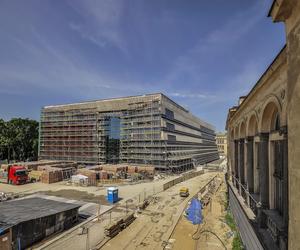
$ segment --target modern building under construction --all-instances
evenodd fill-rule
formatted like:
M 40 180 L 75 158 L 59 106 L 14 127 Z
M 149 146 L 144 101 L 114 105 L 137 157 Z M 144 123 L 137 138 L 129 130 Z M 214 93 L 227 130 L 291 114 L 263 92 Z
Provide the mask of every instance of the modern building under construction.
M 48 106 L 44 107 L 41 112 L 39 155 L 40 159 L 69 160 L 88 165 L 111 163 L 124 163 L 151 164 L 161 170 L 183 171 L 219 158 L 215 138 L 215 134 L 213 126 L 195 117 L 187 110 L 164 95 L 160 93 L 138 96 L 134 96 L 62 105 Z

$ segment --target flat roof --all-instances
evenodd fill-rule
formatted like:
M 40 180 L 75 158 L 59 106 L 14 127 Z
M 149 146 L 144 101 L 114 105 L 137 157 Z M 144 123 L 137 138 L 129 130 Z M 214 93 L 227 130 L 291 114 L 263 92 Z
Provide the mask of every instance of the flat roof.
M 80 205 L 71 203 L 60 202 L 48 199 L 45 199 L 37 197 L 27 198 L 3 202 L 0 203 L 0 231 L 18 224 L 27 221 L 37 219 L 70 210 L 75 209 L 80 207 Z
M 45 109 L 58 107 L 62 106 L 62 107 L 66 106 L 70 106 L 86 104 L 97 102 L 101 102 L 112 101 L 128 99 L 143 97 L 148 97 L 153 96 L 164 95 L 161 93 L 152 93 L 148 94 L 136 95 L 128 96 L 114 97 L 110 98 L 106 98 L 91 100 L 78 102 L 62 104 L 48 105 L 44 106 L 43 108 Z

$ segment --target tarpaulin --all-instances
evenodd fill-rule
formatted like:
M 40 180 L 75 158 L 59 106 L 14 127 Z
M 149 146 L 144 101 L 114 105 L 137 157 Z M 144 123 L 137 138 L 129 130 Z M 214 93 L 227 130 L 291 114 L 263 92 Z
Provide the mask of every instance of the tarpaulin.
M 198 199 L 194 198 L 193 198 L 189 207 L 186 212 L 188 220 L 190 220 L 194 225 L 197 224 L 201 224 L 202 222 L 202 205 L 200 201 Z

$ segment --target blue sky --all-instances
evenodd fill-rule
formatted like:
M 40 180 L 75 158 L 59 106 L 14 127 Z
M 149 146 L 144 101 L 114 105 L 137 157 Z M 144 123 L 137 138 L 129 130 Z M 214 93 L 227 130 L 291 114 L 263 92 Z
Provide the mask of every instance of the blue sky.
M 267 16 L 272 0 L 187 0 L 77 0 L 29 0 L 25 1 L 7 0 L 0 0 L 0 117 L 7 120 L 13 117 L 25 117 L 39 119 L 41 106 L 139 94 L 162 92 L 201 118 L 211 123 L 220 131 L 224 130 L 228 108 L 236 104 L 239 96 L 247 94 L 286 42 L 283 24 L 274 24 Z

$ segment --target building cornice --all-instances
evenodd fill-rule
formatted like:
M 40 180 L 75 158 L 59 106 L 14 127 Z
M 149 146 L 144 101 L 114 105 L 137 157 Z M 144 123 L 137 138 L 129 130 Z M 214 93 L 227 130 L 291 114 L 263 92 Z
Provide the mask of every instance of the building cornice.
M 228 118 L 227 122 L 228 123 L 237 116 L 241 111 L 244 107 L 246 107 L 250 100 L 255 94 L 267 81 L 273 74 L 276 69 L 286 62 L 286 45 L 285 45 L 278 54 L 269 66 L 256 83 L 243 101 L 239 106 L 231 108 L 229 111 Z M 227 123 L 226 127 L 227 129 L 228 125 L 228 124 Z
M 288 0 L 290 1 L 284 0 L 274 0 L 269 11 L 268 16 L 268 17 L 272 17 L 274 23 L 275 22 L 284 22 L 291 14 L 293 6 L 293 2 L 295 1 Z

